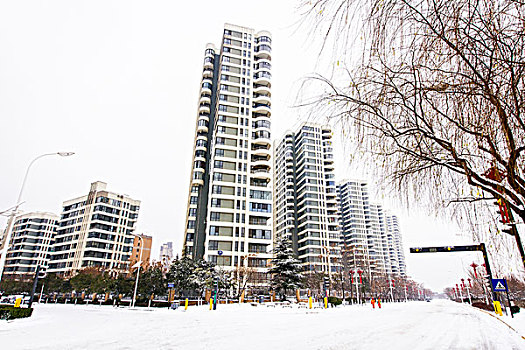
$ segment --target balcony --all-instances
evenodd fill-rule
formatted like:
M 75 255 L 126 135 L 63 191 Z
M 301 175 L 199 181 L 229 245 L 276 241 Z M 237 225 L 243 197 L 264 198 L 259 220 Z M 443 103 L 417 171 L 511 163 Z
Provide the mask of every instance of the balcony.
M 259 147 L 261 148 L 252 149 L 252 154 L 254 155 L 261 156 L 265 156 L 269 157 L 272 155 L 272 151 L 268 148 L 264 147 Z
M 254 75 L 254 84 L 258 85 L 262 85 L 268 87 L 268 88 L 271 87 L 271 75 L 269 72 L 263 71 L 261 72 L 259 72 Z
M 262 104 L 270 106 L 271 104 L 270 96 L 266 94 L 259 93 L 255 93 L 253 98 L 253 102 L 257 104 Z
M 250 171 L 251 175 L 252 173 L 252 178 L 263 179 L 267 180 L 271 180 L 272 175 L 270 170 L 268 169 L 255 169 Z
M 271 128 L 271 122 L 268 120 L 258 120 L 254 122 L 254 126 L 253 126 L 256 132 L 257 131 L 267 129 L 269 132 Z
M 211 78 L 210 79 L 213 77 L 213 69 L 208 67 L 209 68 L 204 68 L 203 73 L 203 77 L 207 78 Z
M 258 115 L 265 116 L 269 117 L 271 114 L 271 110 L 269 105 L 257 103 L 254 103 L 252 106 L 252 112 L 257 114 Z
M 252 164 L 253 167 L 268 167 L 268 170 L 271 166 L 271 161 L 268 159 L 256 159 L 258 160 L 253 160 L 251 164 Z
M 271 70 L 271 65 L 270 60 L 261 58 L 262 59 L 257 60 L 256 63 L 255 67 L 256 71 L 263 70 Z
M 199 113 L 208 113 L 209 115 L 210 111 L 210 104 L 208 103 L 201 103 L 199 106 Z
M 255 94 L 264 94 L 269 96 L 270 98 L 271 96 L 271 91 L 269 87 L 270 86 L 259 84 L 254 84 L 254 90 L 253 90 Z
M 205 61 L 204 62 L 204 69 L 213 69 L 214 65 L 213 63 L 213 59 L 210 57 L 206 57 Z
M 208 106 L 211 102 L 211 95 L 206 94 L 202 94 L 199 101 L 202 104 L 208 104 Z
M 271 47 L 265 43 L 259 43 L 255 48 L 254 56 L 257 58 L 266 59 L 270 60 L 271 58 Z
M 204 124 L 198 124 L 197 128 L 197 132 L 200 133 L 207 133 L 208 131 L 208 126 Z

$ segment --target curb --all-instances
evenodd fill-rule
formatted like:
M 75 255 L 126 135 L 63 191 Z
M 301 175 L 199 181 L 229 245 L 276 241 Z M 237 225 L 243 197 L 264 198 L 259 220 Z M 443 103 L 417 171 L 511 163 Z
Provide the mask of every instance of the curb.
M 498 317 L 487 311 L 482 309 L 474 308 L 498 320 L 504 324 L 519 335 L 521 336 L 521 338 L 525 340 L 525 336 L 522 335 L 515 329 L 507 323 Z

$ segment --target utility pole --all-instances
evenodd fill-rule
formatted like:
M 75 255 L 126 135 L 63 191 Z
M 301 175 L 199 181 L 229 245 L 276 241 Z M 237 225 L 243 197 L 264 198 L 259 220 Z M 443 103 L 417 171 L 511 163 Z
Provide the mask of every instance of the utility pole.
M 216 276 L 214 278 L 214 286 L 215 292 L 214 290 L 213 306 L 213 310 L 216 310 L 217 306 L 218 291 L 219 287 L 219 278 L 220 277 Z
M 469 302 L 472 306 L 472 301 L 470 292 L 471 282 L 470 278 L 468 278 L 468 282 L 469 282 L 467 286 L 466 284 L 466 288 L 469 300 Z
M 357 270 L 356 273 L 358 276 L 356 274 L 354 277 L 356 291 L 357 303 L 360 304 L 359 286 L 357 278 L 359 275 L 359 279 L 361 280 L 361 275 L 362 271 L 361 270 Z
M 342 297 L 343 303 L 344 305 L 345 297 L 344 280 L 344 273 L 345 272 L 341 271 L 341 281 L 342 293 Z
M 31 308 L 38 281 L 40 268 L 40 265 L 37 265 L 33 284 L 29 302 L 28 308 Z
M 137 274 L 135 284 L 133 297 L 132 306 L 134 309 L 135 305 L 136 297 L 138 285 L 140 270 L 142 262 L 143 244 L 144 244 L 142 236 L 138 235 L 136 235 L 140 240 L 140 244 L 141 248 L 140 251 L 140 255 L 138 263 L 134 265 L 136 265 L 138 264 L 137 270 Z
M 460 296 L 462 304 L 463 303 L 464 303 L 463 297 L 461 291 L 461 290 L 458 286 L 458 284 L 456 284 L 456 287 Z
M 393 292 L 394 284 L 394 280 L 392 279 L 393 280 L 389 280 L 390 293 L 392 302 L 394 302 Z

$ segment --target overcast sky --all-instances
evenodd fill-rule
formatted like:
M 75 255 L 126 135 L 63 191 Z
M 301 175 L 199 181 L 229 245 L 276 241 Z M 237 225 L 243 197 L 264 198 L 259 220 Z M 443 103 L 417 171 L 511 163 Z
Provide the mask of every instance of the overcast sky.
M 200 81 L 205 44 L 211 42 L 219 46 L 224 22 L 270 31 L 272 35 L 272 125 L 274 137 L 279 137 L 286 129 L 295 128 L 305 114 L 293 107 L 298 86 L 303 77 L 314 72 L 324 72 L 327 68 L 317 64 L 316 40 L 307 37 L 305 27 L 298 30 L 295 24 L 300 18 L 296 1 L 154 1 L 4 1 L 0 6 L 0 114 L 1 120 L 0 157 L 2 176 L 0 183 L 0 212 L 14 206 L 26 167 L 31 160 L 40 154 L 59 151 L 75 151 L 76 155 L 68 158 L 48 157 L 37 161 L 30 174 L 23 198 L 23 211 L 47 211 L 59 214 L 64 200 L 87 194 L 91 182 L 99 180 L 108 183 L 108 190 L 126 194 L 142 201 L 137 231 L 154 236 L 152 258 L 158 258 L 159 245 L 172 240 L 177 253 L 181 251 Z M 436 290 L 456 283 L 473 260 L 481 260 L 480 256 L 459 255 L 409 256 L 408 247 L 470 243 L 468 235 L 463 235 L 451 224 L 429 217 L 426 212 L 413 209 L 409 212 L 398 206 L 395 200 L 384 199 L 387 206 L 400 216 L 409 276 Z M 338 178 L 366 178 L 366 174 L 352 170 L 357 166 L 348 164 L 343 147 L 339 145 L 336 155 L 336 171 Z M 0 226 L 5 225 L 6 219 L 0 217 Z

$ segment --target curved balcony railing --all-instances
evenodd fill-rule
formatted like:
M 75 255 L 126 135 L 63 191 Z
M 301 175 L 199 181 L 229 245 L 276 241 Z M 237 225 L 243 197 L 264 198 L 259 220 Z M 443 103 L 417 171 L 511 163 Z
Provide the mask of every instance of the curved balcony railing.
M 258 70 L 271 70 L 271 66 L 272 68 L 270 61 L 263 59 L 259 60 L 261 61 L 257 61 L 257 62 L 255 65 L 255 69 Z
M 271 46 L 266 43 L 258 43 L 255 48 L 254 50 L 257 54 L 257 52 L 266 51 L 270 53 L 271 53 Z
M 269 106 L 262 104 L 254 104 L 252 107 L 252 112 L 258 116 L 264 116 L 269 117 L 271 114 L 271 110 Z
M 201 103 L 199 106 L 199 113 L 203 112 L 206 113 L 210 113 L 210 104 L 208 103 Z
M 271 97 L 271 91 L 268 85 L 266 84 L 254 84 L 253 91 L 257 94 L 265 94 Z

